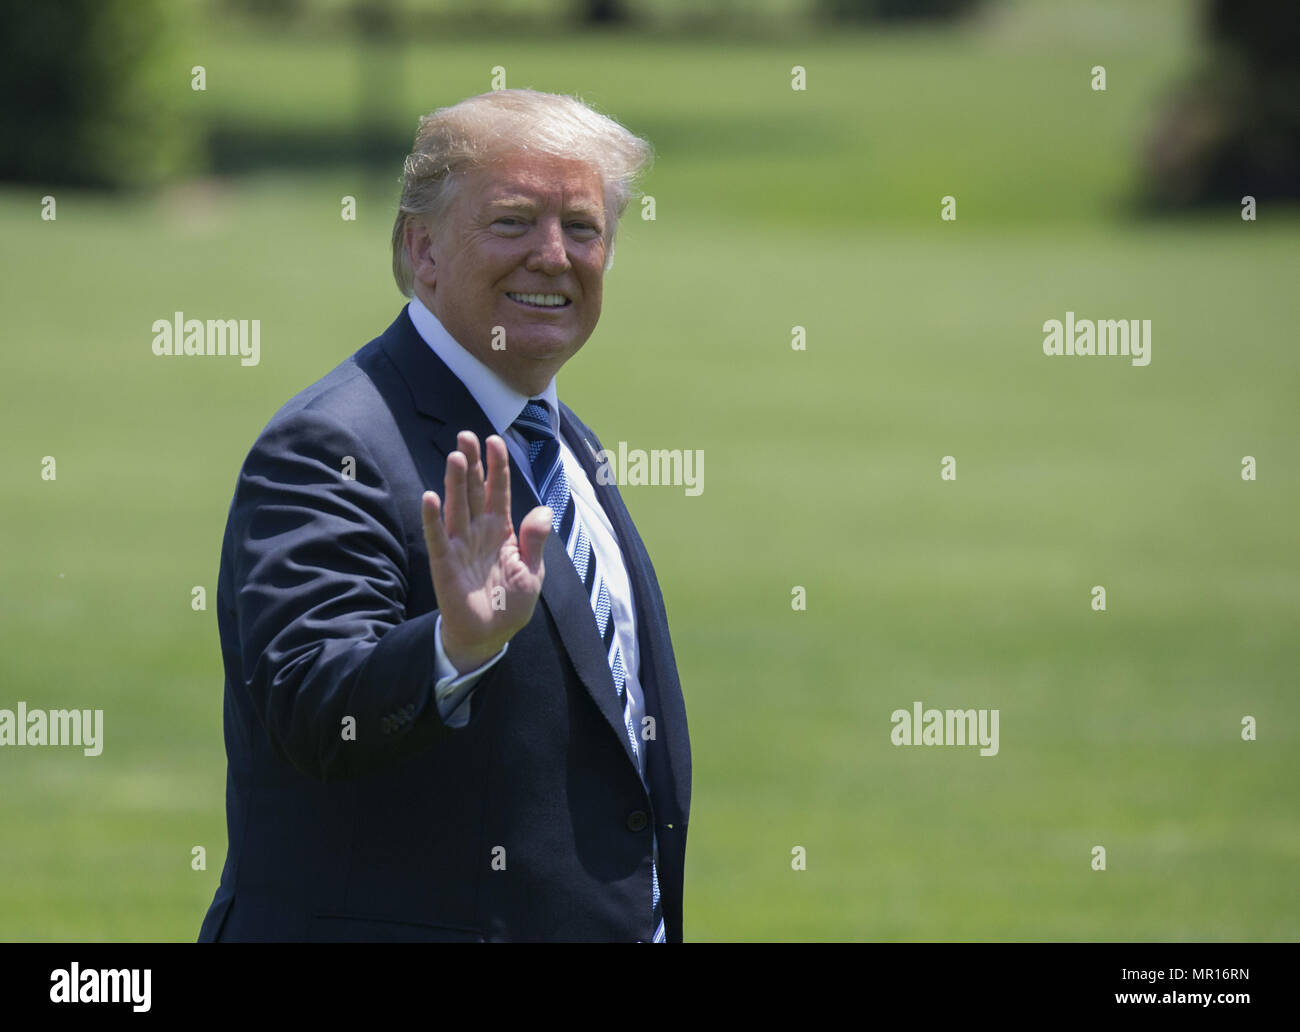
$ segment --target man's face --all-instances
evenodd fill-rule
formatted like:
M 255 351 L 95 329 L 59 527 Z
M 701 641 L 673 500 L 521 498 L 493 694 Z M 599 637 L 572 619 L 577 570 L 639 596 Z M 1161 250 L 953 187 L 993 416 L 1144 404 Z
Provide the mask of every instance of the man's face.
M 453 337 L 515 389 L 530 396 L 541 392 L 559 369 L 590 337 L 600 316 L 607 230 L 601 176 L 594 167 L 572 159 L 519 152 L 468 174 L 435 236 L 419 225 L 408 229 L 407 244 L 415 275 L 415 292 Z

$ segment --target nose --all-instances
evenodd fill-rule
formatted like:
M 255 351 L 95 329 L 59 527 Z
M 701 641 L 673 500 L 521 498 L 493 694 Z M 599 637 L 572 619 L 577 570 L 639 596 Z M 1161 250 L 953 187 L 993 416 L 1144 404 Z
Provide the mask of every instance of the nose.
M 556 217 L 540 219 L 537 228 L 538 238 L 534 249 L 529 256 L 526 266 L 529 270 L 551 275 L 559 275 L 570 268 L 561 220 Z

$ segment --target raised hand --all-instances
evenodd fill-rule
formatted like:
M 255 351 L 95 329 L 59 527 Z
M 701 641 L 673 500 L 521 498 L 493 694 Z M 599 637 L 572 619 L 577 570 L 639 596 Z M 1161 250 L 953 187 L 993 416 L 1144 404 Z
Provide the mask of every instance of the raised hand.
M 445 504 L 430 490 L 422 496 L 422 522 L 440 614 L 443 646 L 449 660 L 462 673 L 475 669 L 492 656 L 531 619 L 544 579 L 543 548 L 552 527 L 552 510 L 538 505 L 524 517 L 516 537 L 511 518 L 509 460 L 505 441 L 495 434 L 486 438 L 488 472 L 485 481 L 476 434 L 463 430 L 458 436 L 458 449 L 448 456 L 445 473 Z

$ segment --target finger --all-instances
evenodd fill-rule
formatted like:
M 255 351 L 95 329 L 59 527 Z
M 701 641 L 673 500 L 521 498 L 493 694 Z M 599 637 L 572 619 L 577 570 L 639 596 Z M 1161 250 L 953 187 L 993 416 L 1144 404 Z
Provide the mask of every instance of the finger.
M 458 437 L 458 444 L 467 461 L 467 496 L 469 516 L 473 519 L 481 515 L 484 509 L 484 474 L 481 462 L 479 440 L 472 431 L 461 431 Z
M 552 529 L 553 512 L 548 506 L 538 506 L 531 510 L 522 521 L 519 534 L 519 552 L 521 558 L 532 573 L 538 574 L 541 568 L 545 543 Z
M 486 439 L 488 473 L 487 480 L 486 509 L 488 513 L 504 517 L 508 526 L 511 521 L 511 506 L 509 458 L 505 442 L 500 436 L 492 435 Z
M 443 509 L 447 536 L 451 538 L 464 536 L 469 526 L 469 513 L 466 484 L 467 478 L 466 457 L 461 451 L 452 451 L 448 457 L 445 472 L 445 485 Z
M 426 546 L 431 559 L 442 559 L 447 550 L 448 542 L 445 530 L 442 524 L 440 509 L 440 500 L 435 492 L 427 491 L 422 496 L 421 512 Z

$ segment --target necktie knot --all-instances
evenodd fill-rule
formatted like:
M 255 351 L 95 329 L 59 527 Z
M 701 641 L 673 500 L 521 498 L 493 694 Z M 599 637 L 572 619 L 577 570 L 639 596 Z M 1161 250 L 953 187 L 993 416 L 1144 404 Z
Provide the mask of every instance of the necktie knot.
M 553 509 L 553 528 L 559 531 L 565 503 L 568 499 L 568 491 L 564 476 L 559 443 L 551 424 L 549 408 L 541 398 L 530 400 L 512 426 L 523 438 L 527 445 L 528 458 L 538 499 Z M 554 499 L 549 496 L 562 487 L 563 498 Z
M 549 409 L 542 399 L 531 399 L 513 425 L 530 444 L 554 439 L 555 435 L 551 425 Z

